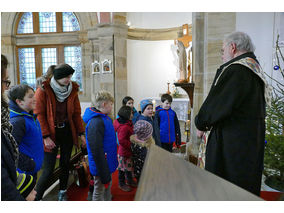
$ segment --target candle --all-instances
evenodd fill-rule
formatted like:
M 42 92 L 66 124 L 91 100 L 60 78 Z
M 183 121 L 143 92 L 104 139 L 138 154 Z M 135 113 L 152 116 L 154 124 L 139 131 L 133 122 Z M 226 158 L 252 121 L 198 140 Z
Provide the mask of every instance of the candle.
M 156 101 L 155 99 L 152 100 L 153 106 L 153 111 L 155 111 Z
M 190 124 L 190 120 L 187 120 L 186 123 L 186 130 L 189 130 Z

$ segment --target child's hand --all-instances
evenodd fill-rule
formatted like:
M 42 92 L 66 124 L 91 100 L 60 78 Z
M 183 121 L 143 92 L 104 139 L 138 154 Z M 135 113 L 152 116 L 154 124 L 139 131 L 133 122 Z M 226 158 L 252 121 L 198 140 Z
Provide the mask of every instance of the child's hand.
M 33 189 L 30 193 L 26 198 L 27 201 L 34 201 L 36 196 L 37 192 Z

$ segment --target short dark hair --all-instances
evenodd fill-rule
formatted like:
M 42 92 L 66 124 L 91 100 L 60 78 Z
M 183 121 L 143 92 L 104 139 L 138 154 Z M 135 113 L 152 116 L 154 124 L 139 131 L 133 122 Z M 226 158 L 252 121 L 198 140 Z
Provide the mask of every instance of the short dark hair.
M 122 101 L 122 105 L 125 106 L 129 100 L 133 100 L 134 102 L 134 99 L 133 98 L 129 96 L 125 96 Z
M 132 108 L 129 106 L 123 106 L 119 109 L 118 114 L 118 116 L 126 120 L 130 120 L 130 117 L 132 112 Z
M 161 101 L 162 103 L 167 100 L 169 100 L 167 101 L 171 103 L 173 100 L 172 96 L 168 94 L 163 94 L 161 97 Z
M 23 100 L 28 91 L 31 90 L 34 92 L 34 89 L 28 85 L 26 84 L 19 84 L 21 85 L 16 85 L 10 88 L 8 92 L 8 98 L 13 101 L 16 102 L 16 99 Z

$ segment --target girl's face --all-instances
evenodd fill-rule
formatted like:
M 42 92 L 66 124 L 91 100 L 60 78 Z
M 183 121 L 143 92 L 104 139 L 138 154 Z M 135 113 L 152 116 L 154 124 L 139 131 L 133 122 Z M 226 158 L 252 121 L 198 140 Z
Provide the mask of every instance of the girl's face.
M 134 104 L 134 101 L 133 100 L 129 100 L 126 104 L 126 106 L 130 106 L 129 107 L 133 108 Z
M 161 104 L 163 109 L 164 109 L 168 110 L 171 106 L 171 102 L 167 101 L 169 100 L 164 100 L 166 101 L 162 102 L 162 104 Z
M 70 85 L 68 84 L 71 82 L 72 74 L 70 74 L 70 75 L 64 78 L 55 80 L 61 85 L 64 86 Z
M 21 100 L 17 99 L 16 101 L 18 105 L 19 105 L 21 109 L 26 110 L 24 111 L 29 112 L 35 109 L 36 104 L 36 100 L 34 96 L 34 91 L 30 89 L 29 89 L 27 93 L 25 95 L 23 99 L 24 100 Z
M 142 114 L 146 117 L 152 117 L 153 113 L 153 106 L 152 105 L 148 105 L 145 109 L 143 113 Z

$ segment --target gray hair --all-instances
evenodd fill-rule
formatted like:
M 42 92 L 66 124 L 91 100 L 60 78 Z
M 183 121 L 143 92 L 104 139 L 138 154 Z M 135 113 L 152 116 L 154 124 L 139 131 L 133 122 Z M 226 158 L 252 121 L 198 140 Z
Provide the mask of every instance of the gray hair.
M 230 34 L 226 36 L 225 35 L 224 42 L 225 44 L 229 44 L 234 43 L 236 44 L 236 49 L 239 51 L 253 52 L 255 51 L 255 47 L 251 40 L 251 39 L 246 33 L 242 32 L 234 32 Z

